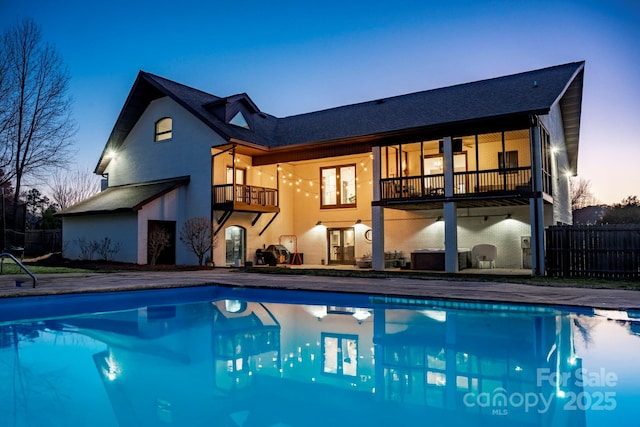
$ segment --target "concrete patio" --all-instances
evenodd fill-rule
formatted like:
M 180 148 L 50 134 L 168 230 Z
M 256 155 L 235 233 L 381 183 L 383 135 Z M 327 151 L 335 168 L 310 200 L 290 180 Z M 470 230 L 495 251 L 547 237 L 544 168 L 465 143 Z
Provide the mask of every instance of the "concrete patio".
M 232 286 L 341 292 L 358 292 L 383 295 L 490 302 L 585 307 L 592 307 L 611 310 L 640 310 L 640 292 L 628 290 L 596 289 L 509 283 L 498 281 L 433 279 L 427 280 L 398 276 L 389 278 L 339 277 L 309 275 L 249 273 L 240 269 L 216 268 L 211 270 L 96 273 L 51 274 L 38 275 L 37 287 L 33 288 L 31 279 L 25 274 L 0 276 L 0 297 L 21 297 L 93 292 L 121 291 L 210 285 L 215 284 Z M 18 287 L 16 281 L 23 281 Z

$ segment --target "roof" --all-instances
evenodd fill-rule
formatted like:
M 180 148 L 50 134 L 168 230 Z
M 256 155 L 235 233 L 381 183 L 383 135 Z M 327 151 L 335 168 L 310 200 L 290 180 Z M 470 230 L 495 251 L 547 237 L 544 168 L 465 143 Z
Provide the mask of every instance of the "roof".
M 142 183 L 117 186 L 110 187 L 103 191 L 85 200 L 62 211 L 56 214 L 59 216 L 68 216 L 92 214 L 105 214 L 134 212 L 139 210 L 145 205 L 157 198 L 183 185 L 188 184 L 190 178 L 187 176 Z
M 381 99 L 281 118 L 262 113 L 245 93 L 221 98 L 149 73 L 140 72 L 103 152 L 95 173 L 102 173 L 108 164 L 107 149 L 121 144 L 150 101 L 163 96 L 169 96 L 192 113 L 227 141 L 243 142 L 268 149 L 315 143 L 327 143 L 406 131 L 427 130 L 431 128 L 483 120 L 548 113 L 555 104 L 561 107 L 570 166 L 576 171 L 582 96 L 584 61 L 567 64 L 501 77 Z M 213 113 L 211 107 L 225 102 L 245 102 L 253 111 L 251 129 L 230 125 Z

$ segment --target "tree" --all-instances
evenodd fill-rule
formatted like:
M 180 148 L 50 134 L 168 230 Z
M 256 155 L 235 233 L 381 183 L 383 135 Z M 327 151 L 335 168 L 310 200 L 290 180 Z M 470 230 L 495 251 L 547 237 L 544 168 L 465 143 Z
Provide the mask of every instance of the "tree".
M 591 191 L 591 181 L 581 178 L 577 179 L 572 179 L 570 182 L 571 206 L 572 211 L 586 207 L 595 204 L 595 199 Z
M 599 223 L 602 224 L 640 224 L 640 199 L 636 196 L 628 196 L 627 198 L 623 199 L 621 203 L 614 204 L 607 209 Z
M 63 172 L 57 171 L 52 174 L 49 186 L 50 195 L 54 202 L 63 210 L 80 202 L 99 192 L 100 190 L 100 180 L 92 173 L 87 170 L 67 170 Z
M 68 161 L 73 137 L 77 128 L 70 115 L 71 107 L 71 99 L 68 94 L 69 74 L 60 57 L 52 46 L 43 42 L 40 29 L 32 19 L 24 19 L 5 32 L 0 43 L 0 70 L 3 74 L 0 79 L 4 95 L 0 101 L 0 156 L 0 165 L 5 173 L 4 180 L 14 180 L 14 206 L 17 206 L 23 179 L 28 176 L 43 177 L 51 170 L 64 165 Z
M 159 227 L 155 227 L 149 231 L 148 240 L 149 261 L 150 265 L 156 265 L 156 263 L 163 250 L 167 248 L 171 245 L 171 235 L 166 228 Z
M 212 245 L 215 246 L 216 241 L 212 239 L 212 225 L 210 220 L 204 217 L 195 217 L 187 220 L 183 225 L 180 232 L 180 241 L 190 249 L 195 254 L 198 259 L 198 263 L 201 267 L 203 264 L 204 257 L 211 249 Z

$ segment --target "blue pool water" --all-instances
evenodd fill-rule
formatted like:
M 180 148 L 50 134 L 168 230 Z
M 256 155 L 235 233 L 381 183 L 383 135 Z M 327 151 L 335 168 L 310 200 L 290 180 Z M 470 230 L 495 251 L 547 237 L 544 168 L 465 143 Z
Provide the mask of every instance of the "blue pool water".
M 481 304 L 346 294 L 257 290 L 215 286 L 181 289 L 0 300 L 0 426 L 221 426 L 225 427 L 382 426 L 606 426 L 637 421 L 640 413 L 640 315 L 633 312 L 606 312 L 590 309 Z

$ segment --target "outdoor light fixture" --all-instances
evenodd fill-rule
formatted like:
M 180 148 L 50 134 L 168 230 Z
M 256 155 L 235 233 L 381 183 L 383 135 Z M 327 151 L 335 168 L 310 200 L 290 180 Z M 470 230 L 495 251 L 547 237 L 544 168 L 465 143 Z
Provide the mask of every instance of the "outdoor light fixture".
M 362 220 L 361 219 L 357 219 L 355 222 L 355 224 L 361 224 L 362 222 Z
M 488 221 L 489 217 L 488 216 L 484 216 L 484 220 L 485 222 Z
M 440 216 L 438 216 L 435 221 L 437 221 L 435 222 L 441 221 L 442 217 Z
M 512 218 L 512 214 L 511 213 L 507 213 L 509 214 L 506 214 L 505 219 L 510 219 Z
M 367 309 L 363 308 L 355 308 L 355 310 L 353 314 L 352 315 L 358 322 L 360 324 L 365 320 L 371 316 L 371 312 Z
M 322 221 L 318 220 L 316 224 L 316 226 L 318 226 L 322 224 Z

